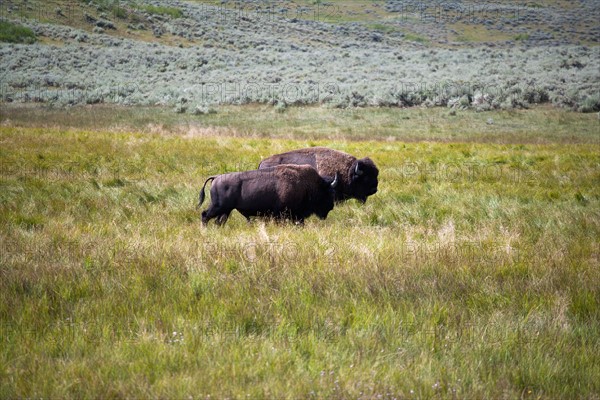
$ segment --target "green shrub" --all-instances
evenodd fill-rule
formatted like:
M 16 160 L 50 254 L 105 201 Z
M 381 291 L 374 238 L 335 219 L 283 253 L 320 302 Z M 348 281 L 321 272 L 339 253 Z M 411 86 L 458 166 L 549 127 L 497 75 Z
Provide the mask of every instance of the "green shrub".
M 36 42 L 36 37 L 33 31 L 29 28 L 14 24 L 10 22 L 6 21 L 0 21 L 0 42 L 19 43 L 23 43 L 30 44 Z
M 121 19 L 126 19 L 127 17 L 127 13 L 125 9 L 117 5 L 112 7 L 111 11 L 114 16 Z

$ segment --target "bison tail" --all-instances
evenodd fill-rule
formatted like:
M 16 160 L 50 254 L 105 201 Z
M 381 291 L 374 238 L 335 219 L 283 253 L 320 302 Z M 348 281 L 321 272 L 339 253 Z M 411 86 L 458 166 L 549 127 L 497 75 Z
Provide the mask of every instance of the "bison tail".
M 208 182 L 215 179 L 215 176 L 211 176 L 213 177 L 210 177 L 205 181 L 203 186 L 200 192 L 199 197 L 199 202 L 197 206 L 198 207 L 200 207 L 204 201 L 205 197 L 205 187 Z

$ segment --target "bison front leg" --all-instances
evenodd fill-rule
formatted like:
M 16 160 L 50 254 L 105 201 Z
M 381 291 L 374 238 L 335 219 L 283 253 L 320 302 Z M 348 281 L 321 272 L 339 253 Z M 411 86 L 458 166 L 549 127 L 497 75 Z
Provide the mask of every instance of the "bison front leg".
M 304 221 L 305 221 L 304 217 L 296 215 L 292 215 L 291 217 L 291 221 L 297 226 L 304 226 Z

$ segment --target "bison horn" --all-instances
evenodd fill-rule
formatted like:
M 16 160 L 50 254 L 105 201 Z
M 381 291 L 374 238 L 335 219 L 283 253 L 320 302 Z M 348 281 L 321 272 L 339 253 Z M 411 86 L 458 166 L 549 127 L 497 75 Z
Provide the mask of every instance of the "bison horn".
M 338 183 L 338 174 L 337 172 L 334 179 L 331 183 L 331 187 L 335 189 L 337 187 Z
M 355 174 L 360 176 L 361 175 L 363 174 L 363 171 L 359 169 L 359 164 L 357 161 L 355 168 Z

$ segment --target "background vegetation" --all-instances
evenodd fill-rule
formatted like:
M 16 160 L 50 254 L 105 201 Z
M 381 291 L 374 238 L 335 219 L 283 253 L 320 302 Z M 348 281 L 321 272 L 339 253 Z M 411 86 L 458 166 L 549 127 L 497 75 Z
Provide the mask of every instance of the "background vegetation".
M 333 108 L 437 106 L 461 110 L 525 109 L 537 104 L 549 104 L 582 112 L 600 112 L 600 93 L 597 64 L 600 57 L 599 10 L 595 1 L 580 1 L 576 8 L 560 1 L 539 6 L 510 2 L 452 2 L 432 3 L 394 0 L 369 2 L 250 1 L 206 2 L 97 0 L 86 2 L 34 0 L 0 7 L 0 16 L 34 30 L 39 44 L 0 45 L 0 72 L 0 97 L 4 102 L 45 103 L 58 107 L 101 103 L 171 107 L 177 113 L 201 113 L 208 107 L 259 103 L 284 108 L 293 105 L 323 104 Z

